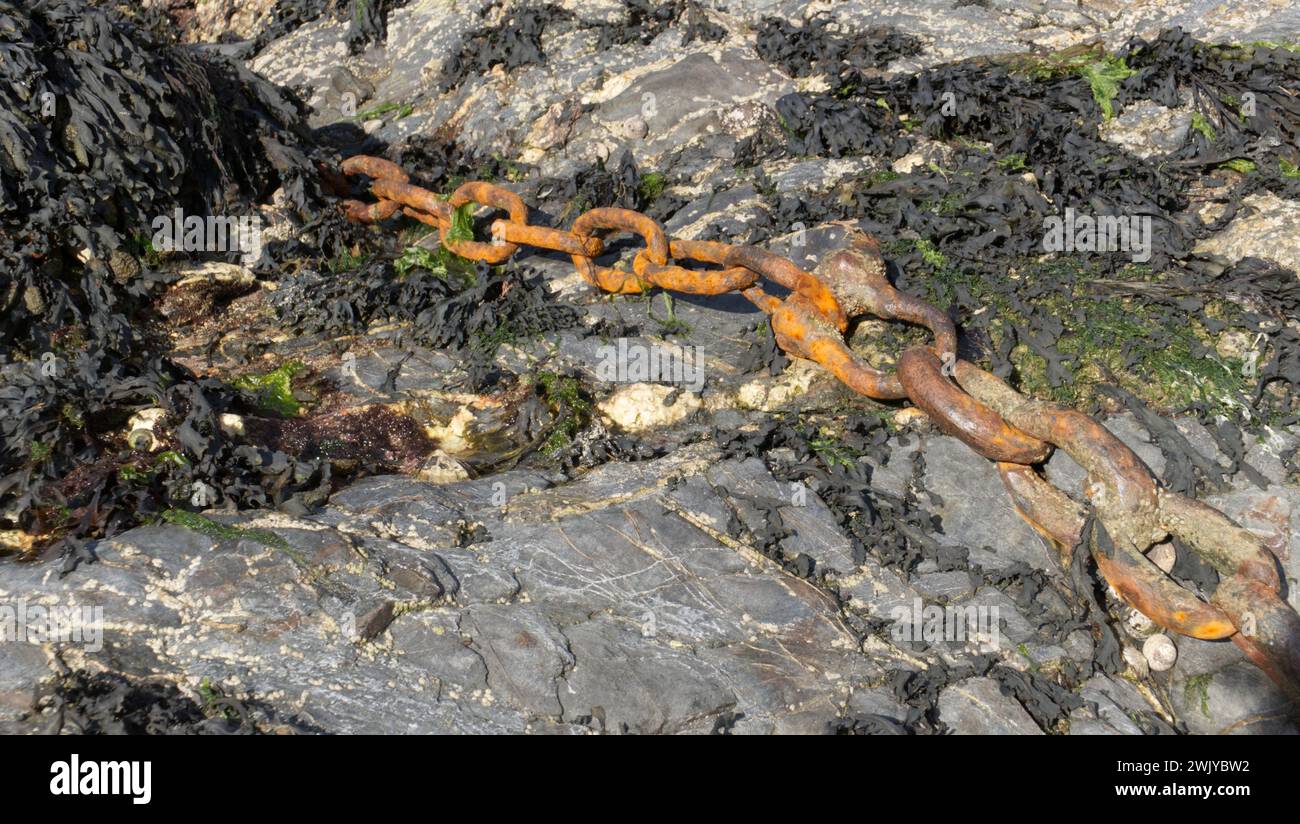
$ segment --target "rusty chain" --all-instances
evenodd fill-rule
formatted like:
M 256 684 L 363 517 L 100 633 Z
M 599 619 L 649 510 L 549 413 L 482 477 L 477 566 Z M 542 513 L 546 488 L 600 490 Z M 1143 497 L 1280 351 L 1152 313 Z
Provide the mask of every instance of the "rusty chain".
M 344 176 L 368 178 L 375 204 L 345 198 L 342 209 L 355 222 L 378 223 L 400 213 L 437 228 L 442 246 L 465 258 L 497 265 L 527 246 L 568 254 L 585 281 L 605 292 L 634 295 L 654 288 L 703 295 L 739 292 L 770 317 L 777 344 L 787 353 L 819 363 L 856 393 L 878 400 L 910 400 L 940 428 L 994 462 L 1018 513 L 1054 546 L 1067 566 L 1076 547 L 1087 548 L 1104 578 L 1124 601 L 1164 629 L 1201 639 L 1230 639 L 1300 704 L 1300 615 L 1285 602 L 1277 560 L 1260 539 L 1211 506 L 1163 488 L 1142 460 L 1098 422 L 1085 414 L 1024 396 L 987 371 L 958 358 L 954 322 L 940 309 L 896 290 L 888 281 L 877 241 L 861 233 L 809 273 L 787 259 L 753 246 L 669 239 L 658 222 L 640 212 L 619 208 L 594 208 L 578 217 L 569 231 L 528 224 L 528 208 L 516 193 L 486 182 L 464 182 L 447 200 L 413 184 L 398 165 L 380 158 L 356 156 L 342 162 Z M 868 313 L 929 328 L 935 343 L 905 350 L 894 374 L 875 369 L 850 350 L 843 337 L 850 318 Z M 1204 601 L 1163 573 L 1145 554 L 1155 545 L 1173 536 L 1216 569 L 1222 578 L 1210 601 Z M 468 204 L 492 207 L 508 215 L 492 222 L 492 243 L 448 239 L 453 210 Z M 1059 447 L 1086 470 L 1083 505 L 1049 483 L 1036 468 Z M 614 231 L 639 235 L 644 241 L 629 272 L 596 264 L 605 249 L 601 234 Z M 770 281 L 790 291 L 784 299 L 765 292 L 759 281 Z M 673 261 L 692 261 L 717 268 L 686 269 Z M 348 184 L 336 179 L 334 187 L 341 194 Z

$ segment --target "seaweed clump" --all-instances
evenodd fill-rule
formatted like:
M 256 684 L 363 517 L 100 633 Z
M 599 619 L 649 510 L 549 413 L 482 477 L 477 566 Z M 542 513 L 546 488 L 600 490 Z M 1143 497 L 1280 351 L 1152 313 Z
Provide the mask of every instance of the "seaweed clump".
M 333 335 L 358 333 L 379 322 L 409 322 L 406 340 L 433 348 L 450 348 L 466 356 L 470 385 L 480 390 L 499 379 L 492 360 L 501 345 L 580 325 L 581 317 L 578 308 L 553 301 L 542 276 L 531 268 L 511 262 L 499 267 L 479 266 L 471 284 L 464 286 L 429 269 L 427 262 L 414 258 L 401 278 L 391 262 L 378 259 L 333 276 L 307 270 L 281 282 L 271 301 L 285 325 L 300 332 L 319 332 Z
M 197 701 L 170 683 L 132 680 L 112 672 L 91 673 L 83 670 L 62 672 L 38 703 L 48 720 L 44 733 L 49 734 L 110 735 L 167 735 L 294 734 L 320 731 L 294 718 L 285 718 L 259 700 L 228 697 L 207 678 L 200 682 Z
M 24 9 L 0 2 L 0 249 L 0 499 L 0 525 L 61 541 L 71 567 L 94 554 L 89 540 L 112 535 L 172 507 L 303 505 L 328 490 L 329 467 L 240 443 L 222 433 L 218 416 L 245 403 L 243 393 L 212 379 L 199 379 L 163 355 L 164 345 L 151 335 L 150 289 L 165 279 L 135 257 L 155 218 L 179 208 L 190 215 L 247 215 L 276 193 L 298 217 L 310 217 L 321 205 L 311 141 L 301 102 L 225 58 L 161 43 L 113 11 L 78 0 L 48 0 Z M 133 412 L 160 407 L 172 433 L 160 454 L 149 456 L 127 443 L 123 428 Z
M 963 330 L 963 357 L 980 360 L 1027 391 L 1091 411 L 1114 406 L 1096 386 L 1107 381 L 1103 366 L 1163 413 L 1194 412 L 1209 426 L 1226 416 L 1236 426 L 1295 422 L 1300 354 L 1288 319 L 1300 311 L 1294 290 L 1260 260 L 1227 266 L 1198 257 L 1194 247 L 1236 217 L 1244 197 L 1263 190 L 1292 201 L 1300 196 L 1295 145 L 1300 132 L 1300 105 L 1282 91 L 1300 82 L 1300 56 L 1281 47 L 1207 45 L 1176 29 L 1149 40 L 1135 38 L 1113 54 L 1091 46 L 1042 57 L 977 58 L 890 77 L 877 72 L 872 55 L 897 56 L 885 33 L 863 34 L 853 41 L 812 21 L 792 36 L 784 23 L 768 22 L 758 43 L 759 54 L 793 74 L 829 73 L 830 92 L 789 94 L 776 101 L 785 140 L 749 146 L 757 158 L 875 154 L 891 166 L 811 196 L 759 188 L 768 214 L 751 224 L 750 243 L 762 243 L 794 226 L 850 219 L 866 231 L 891 239 L 898 285 L 948 308 Z M 1142 261 L 1128 248 L 1043 261 L 1046 225 L 1069 205 L 1100 218 L 1149 221 Z M 1103 138 L 1102 125 L 1138 100 L 1194 109 L 1193 126 L 1182 146 L 1165 155 L 1143 158 Z M 1221 354 L 1217 343 L 1226 329 L 1254 339 L 1253 352 Z

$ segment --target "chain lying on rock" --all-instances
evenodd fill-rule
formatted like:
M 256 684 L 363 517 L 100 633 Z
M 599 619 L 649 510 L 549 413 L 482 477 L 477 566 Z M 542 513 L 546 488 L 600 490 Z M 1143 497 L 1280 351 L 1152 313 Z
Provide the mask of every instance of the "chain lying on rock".
M 1283 599 L 1277 561 L 1260 539 L 1210 506 L 1164 488 L 1138 456 L 1090 416 L 1021 395 L 992 374 L 958 358 L 954 322 L 941 310 L 891 287 L 877 241 L 861 233 L 809 273 L 787 259 L 753 246 L 669 239 L 657 221 L 630 209 L 594 208 L 579 216 L 569 231 L 528 224 L 528 208 L 516 193 L 486 182 L 465 182 L 446 200 L 411 183 L 402 168 L 382 158 L 356 156 L 342 162 L 344 176 L 366 176 L 376 204 L 344 199 L 344 211 L 354 222 L 377 223 L 400 213 L 438 228 L 441 244 L 459 256 L 492 264 L 503 262 L 523 245 L 570 254 L 579 273 L 594 287 L 617 294 L 634 294 L 657 288 L 706 296 L 738 291 L 770 317 L 777 344 L 787 353 L 819 363 L 857 393 L 879 400 L 910 400 L 946 432 L 994 462 L 1019 514 L 1054 545 L 1067 567 L 1076 546 L 1089 550 L 1101 574 L 1126 602 L 1165 629 L 1200 639 L 1231 639 L 1300 704 L 1300 617 Z M 871 368 L 843 340 L 850 318 L 865 314 L 926 326 L 934 336 L 934 346 L 916 346 L 901 354 L 896 375 Z M 1218 571 L 1223 578 L 1208 603 L 1177 584 L 1145 556 L 1149 549 L 1172 536 L 1182 541 Z M 497 208 L 509 216 L 492 222 L 492 243 L 447 240 L 454 210 L 469 203 Z M 1035 467 L 1060 447 L 1086 470 L 1085 507 L 1049 483 Z M 605 247 L 600 232 L 627 231 L 645 239 L 628 272 L 596 264 Z M 766 293 L 759 283 L 763 278 L 790 290 L 784 299 Z M 720 268 L 689 270 L 673 262 L 690 260 Z M 343 193 L 347 182 L 336 179 L 334 188 Z

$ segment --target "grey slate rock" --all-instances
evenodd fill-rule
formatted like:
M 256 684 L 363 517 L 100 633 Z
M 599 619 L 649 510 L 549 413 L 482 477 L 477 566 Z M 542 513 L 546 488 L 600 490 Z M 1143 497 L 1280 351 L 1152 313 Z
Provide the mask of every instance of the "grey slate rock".
M 957 735 L 1042 735 L 1042 731 L 1026 711 L 1013 697 L 1001 693 L 999 684 L 991 678 L 977 677 L 964 680 L 945 688 L 939 699 L 939 719 Z

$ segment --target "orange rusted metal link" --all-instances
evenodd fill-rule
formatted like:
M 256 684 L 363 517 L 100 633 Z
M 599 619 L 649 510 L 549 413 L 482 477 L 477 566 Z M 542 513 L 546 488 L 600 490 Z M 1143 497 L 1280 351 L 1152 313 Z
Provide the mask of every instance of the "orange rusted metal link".
M 590 210 L 579 217 L 574 223 L 570 231 L 584 241 L 598 231 L 617 230 L 640 234 L 646 242 L 645 252 L 650 262 L 662 265 L 668 262 L 668 242 L 662 229 L 657 222 L 647 216 L 628 209 L 604 207 Z M 605 291 L 621 294 L 634 294 L 643 292 L 652 285 L 637 274 L 597 265 L 588 257 L 573 254 L 572 259 L 579 273 L 589 282 Z
M 547 227 L 517 223 L 506 220 L 497 220 L 492 223 L 493 236 L 512 244 L 523 245 L 567 254 L 594 258 L 603 253 L 604 245 L 601 239 L 596 237 L 581 238 L 566 231 Z
M 471 203 L 490 206 L 506 211 L 511 222 L 518 224 L 526 224 L 528 210 L 522 199 L 515 193 L 493 184 L 480 182 L 468 182 L 458 187 L 447 203 L 452 210 Z M 493 264 L 504 262 L 518 250 L 518 245 L 507 242 L 496 243 L 467 240 L 452 241 L 446 238 L 447 226 L 440 229 L 440 240 L 444 246 L 453 252 L 470 260 L 483 261 Z
M 370 224 L 381 222 L 390 218 L 400 209 L 401 205 L 393 201 L 382 200 L 372 204 L 368 204 L 354 199 L 347 199 L 340 202 L 348 219 L 354 222 Z
M 1237 525 L 1216 509 L 1186 496 L 1162 489 L 1159 493 L 1159 508 L 1162 525 L 1172 533 L 1190 545 L 1224 577 L 1237 576 L 1261 582 L 1274 591 L 1279 590 L 1281 584 L 1275 557 L 1255 534 Z
M 1069 567 L 1073 550 L 1080 542 L 1087 515 L 1086 509 L 1045 480 L 1039 473 L 1036 467 L 1012 462 L 997 462 L 996 467 L 1015 508 L 1022 518 L 1053 546 L 1059 555 L 1062 566 Z
M 1235 577 L 1220 582 L 1212 600 L 1224 610 L 1241 630 L 1231 638 L 1247 657 L 1287 691 L 1293 701 L 1300 703 L 1300 615 L 1277 593 L 1259 581 Z
M 742 290 L 742 295 L 762 311 L 767 314 L 772 314 L 781 308 L 783 302 L 781 299 L 768 294 L 758 285 Z
M 1049 444 L 1009 425 L 994 411 L 953 385 L 943 374 L 941 361 L 930 348 L 914 347 L 904 352 L 898 363 L 898 376 L 904 390 L 917 406 L 927 413 L 940 429 L 964 442 L 981 455 L 992 460 L 1026 465 L 1039 463 L 1048 457 L 1052 450 Z
M 1222 513 L 1192 499 L 1163 490 L 1160 494 L 1161 519 L 1170 532 L 1192 545 L 1195 550 L 1222 570 L 1236 568 L 1222 579 L 1208 604 L 1182 589 L 1143 555 L 1115 545 L 1113 555 L 1103 552 L 1092 539 L 1089 548 L 1103 577 L 1114 587 L 1124 601 L 1152 619 L 1157 625 L 1184 635 L 1209 640 L 1229 638 L 1296 701 L 1300 701 L 1300 617 L 1281 597 L 1275 559 L 1254 535 L 1230 522 Z M 1079 543 L 1086 519 L 1085 510 L 1043 479 L 1033 467 L 1000 462 L 998 469 L 1018 512 L 1059 550 L 1064 564 L 1068 564 L 1070 551 Z M 1213 542 L 1213 546 L 1201 545 L 1199 541 Z
M 1210 640 L 1227 638 L 1236 632 L 1235 626 L 1224 612 L 1198 599 L 1166 576 L 1143 554 L 1130 547 L 1116 546 L 1113 554 L 1102 551 L 1095 540 L 1090 540 L 1089 550 L 1098 564 L 1098 570 L 1126 602 L 1163 627 L 1189 636 Z M 1087 512 L 1082 507 L 1040 476 L 1033 467 L 999 462 L 998 468 L 1004 484 L 1018 512 L 1056 547 L 1064 566 L 1068 566 L 1073 549 L 1082 541 Z
M 808 306 L 814 310 L 838 331 L 843 333 L 847 328 L 847 317 L 830 288 L 814 276 L 798 267 L 791 261 L 754 246 L 732 246 L 721 263 L 728 266 L 745 268 L 785 287 L 795 293 L 804 297 Z
M 595 208 L 579 216 L 569 231 L 527 224 L 528 207 L 514 192 L 486 182 L 466 182 L 447 200 L 410 183 L 404 170 L 383 158 L 352 157 L 341 164 L 345 176 L 365 175 L 377 204 L 345 199 L 340 204 L 352 221 L 378 224 L 399 212 L 438 228 L 443 246 L 465 257 L 497 264 L 508 259 L 521 245 L 566 253 L 585 280 L 603 291 L 631 295 L 657 287 L 700 296 L 739 292 L 769 316 L 778 346 L 792 355 L 819 363 L 855 392 L 878 400 L 910 399 L 942 429 L 994 461 L 1017 511 L 1070 563 L 1075 548 L 1084 540 L 1101 573 L 1123 600 L 1166 629 L 1202 639 L 1229 638 L 1300 703 L 1300 616 L 1281 598 L 1277 561 L 1260 540 L 1211 507 L 1161 488 L 1144 462 L 1098 422 L 1084 414 L 1023 396 L 989 373 L 957 357 L 957 333 L 951 318 L 939 309 L 891 286 L 877 240 L 850 229 L 848 246 L 821 261 L 811 274 L 785 258 L 752 246 L 670 239 L 656 220 L 630 209 Z M 881 371 L 864 362 L 843 340 L 851 318 L 866 314 L 925 326 L 933 335 L 932 345 L 910 348 L 900 356 L 896 373 Z M 1173 534 L 1219 570 L 1221 583 L 1208 604 L 1169 578 L 1144 555 L 1148 548 Z M 1063 449 L 1088 472 L 1084 494 L 1096 515 L 1047 482 L 1036 469 L 1055 446 Z M 508 217 L 492 222 L 492 243 L 447 240 L 453 209 L 472 203 L 503 210 Z M 645 239 L 628 271 L 596 264 L 607 247 L 600 234 L 611 231 L 630 232 Z M 326 175 L 329 188 L 344 197 L 351 191 L 347 181 Z M 780 298 L 763 290 L 762 278 L 780 285 L 790 293 Z M 718 268 L 689 269 L 675 263 L 689 260 Z
M 965 361 L 957 360 L 954 374 L 959 385 L 976 399 L 992 408 L 1010 424 L 1030 435 L 1065 450 L 1089 474 L 1085 492 L 1094 503 L 1113 538 L 1143 548 L 1166 537 L 1158 523 L 1156 482 L 1149 469 L 1141 459 L 1097 421 L 1084 414 L 1021 395 L 995 376 Z
M 1168 628 L 1203 637 L 1203 632 L 1231 632 L 1231 626 L 1221 620 L 1211 627 L 1189 626 L 1194 598 L 1176 585 L 1159 586 L 1165 580 L 1142 554 L 1153 544 L 1168 535 L 1160 526 L 1157 487 L 1154 477 L 1139 457 L 1100 424 L 1086 415 L 1021 395 L 994 376 L 965 361 L 956 362 L 956 381 L 975 398 L 991 407 L 1010 424 L 1065 451 L 1088 472 L 1084 491 L 1113 547 L 1102 549 L 1099 530 L 1093 529 L 1089 544 L 1101 573 L 1129 604 Z M 1022 512 L 1030 513 L 1049 495 L 1039 488 L 1033 498 L 1017 497 L 1017 487 L 1004 480 Z M 1030 475 L 1014 478 L 1021 492 L 1033 486 Z
M 377 198 L 396 202 L 434 217 L 440 224 L 450 224 L 451 208 L 447 202 L 438 198 L 436 194 L 420 187 L 396 180 L 388 179 L 378 179 L 371 182 L 371 191 Z
M 1160 627 L 1188 636 L 1206 640 L 1217 640 L 1229 637 L 1236 633 L 1236 627 L 1227 615 L 1200 600 L 1169 578 L 1144 555 L 1126 547 L 1118 547 L 1112 556 L 1098 549 L 1095 538 L 1089 541 L 1089 548 L 1101 574 L 1125 602 L 1145 615 Z
M 1251 659 L 1300 702 L 1300 617 L 1281 596 L 1282 583 L 1277 560 L 1259 537 L 1234 523 L 1219 511 L 1201 502 L 1167 490 L 1160 490 L 1160 510 L 1163 525 L 1217 569 L 1223 577 L 1210 601 L 1225 613 L 1239 631 L 1232 639 Z
M 703 241 L 670 239 L 670 255 L 677 260 L 691 260 L 718 265 L 725 265 L 728 253 L 734 248 L 731 244 L 714 241 Z
M 1087 538 L 1099 571 L 1125 601 L 1164 628 L 1196 638 L 1215 640 L 1229 637 L 1294 698 L 1300 701 L 1300 618 L 1281 598 L 1277 561 L 1258 538 L 1206 504 L 1157 487 L 1148 469 L 1135 454 L 1091 418 L 1019 395 L 995 377 L 961 361 L 957 368 L 958 383 L 1017 425 L 1065 450 L 1089 472 L 1085 489 L 1099 520 Z M 1013 470 L 1004 464 L 998 467 L 1020 514 L 1059 545 L 1080 541 L 1082 516 L 1075 504 L 1027 467 Z M 1223 577 L 1210 603 L 1205 603 L 1167 577 L 1144 554 L 1149 547 L 1171 533 L 1212 564 Z M 1103 544 L 1101 528 L 1110 540 Z
M 400 166 L 385 159 L 369 156 L 354 156 L 343 161 L 341 165 L 342 172 L 348 176 L 363 174 L 376 180 L 384 179 L 404 183 L 409 183 L 409 176 Z
M 913 296 L 899 292 L 889 283 L 877 240 L 863 233 L 854 231 L 849 234 L 849 246 L 836 252 L 818 264 L 816 274 L 827 281 L 837 300 L 850 317 L 871 313 L 882 319 L 906 321 L 927 327 L 935 337 L 935 347 L 942 357 L 948 353 L 955 359 L 957 349 L 956 330 L 951 318 L 937 308 Z
M 800 294 L 793 294 L 784 300 L 777 300 L 758 289 L 750 289 L 742 293 L 761 309 L 770 312 L 772 327 L 777 344 L 786 352 L 815 362 L 826 368 L 853 391 L 874 399 L 893 400 L 907 398 L 906 393 L 896 377 L 871 367 L 847 346 L 838 330 L 823 317 L 818 308 Z
M 756 273 L 741 267 L 736 267 L 713 271 L 697 271 L 670 264 L 661 265 L 649 261 L 643 249 L 634 258 L 633 269 L 643 280 L 657 287 L 690 294 L 711 295 L 725 294 L 742 290 L 752 285 L 758 278 Z
M 634 270 L 653 280 L 655 285 L 668 289 L 698 294 L 723 294 L 736 291 L 742 291 L 754 285 L 759 277 L 758 273 L 741 266 L 732 266 L 721 270 L 701 271 L 688 270 L 681 267 L 661 267 L 648 261 L 640 252 L 634 260 Z M 670 257 L 675 260 L 691 260 L 727 267 L 727 257 L 735 247 L 729 244 L 713 241 L 692 241 L 669 239 Z

